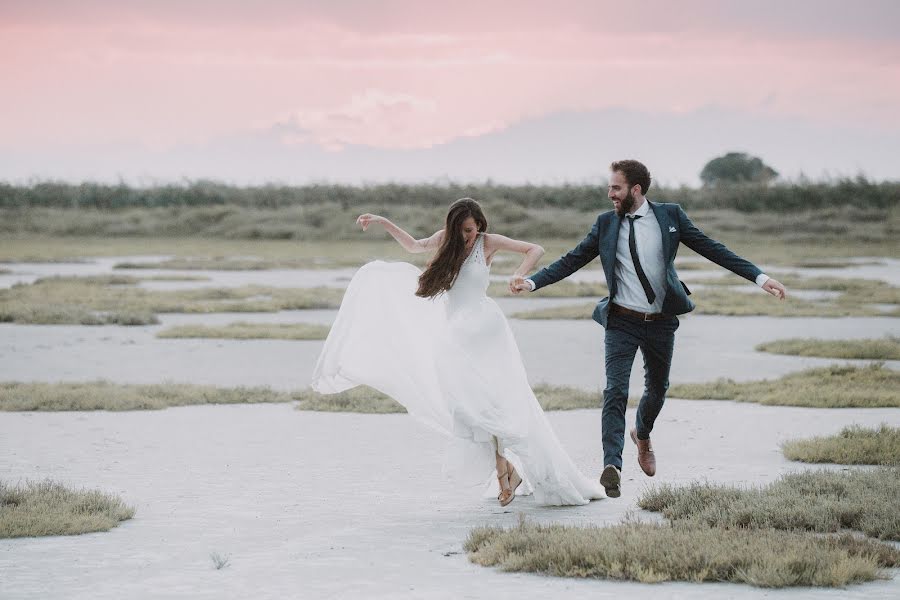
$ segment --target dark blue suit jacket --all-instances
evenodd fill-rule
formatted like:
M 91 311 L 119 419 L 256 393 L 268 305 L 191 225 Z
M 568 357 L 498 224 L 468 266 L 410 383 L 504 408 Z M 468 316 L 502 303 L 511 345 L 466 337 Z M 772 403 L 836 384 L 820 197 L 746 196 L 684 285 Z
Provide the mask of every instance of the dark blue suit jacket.
M 708 237 L 692 223 L 680 205 L 672 203 L 656 203 L 647 201 L 659 225 L 662 237 L 663 254 L 666 265 L 666 286 L 664 300 L 661 311 L 666 314 L 677 315 L 692 311 L 696 307 L 688 297 L 690 291 L 679 279 L 674 266 L 674 261 L 680 242 L 711 261 L 753 282 L 761 272 L 758 267 L 735 254 L 722 244 Z M 616 251 L 621 220 L 613 210 L 599 215 L 589 234 L 570 252 L 531 277 L 536 289 L 555 283 L 583 267 L 599 255 L 609 289 L 609 296 L 599 301 L 592 318 L 606 328 L 610 302 L 614 301 L 617 290 L 615 275 Z

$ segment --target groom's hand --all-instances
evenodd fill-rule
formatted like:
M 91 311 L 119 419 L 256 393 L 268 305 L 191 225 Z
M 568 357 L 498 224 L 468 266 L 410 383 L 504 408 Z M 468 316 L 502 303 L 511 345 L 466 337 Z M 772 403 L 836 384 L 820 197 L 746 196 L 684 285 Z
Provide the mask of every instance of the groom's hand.
M 531 291 L 531 286 L 525 281 L 524 277 L 518 276 L 512 276 L 509 281 L 509 291 L 514 294 L 518 294 L 523 291 Z
M 779 299 L 784 300 L 786 296 L 786 290 L 783 284 L 778 281 L 774 279 L 770 278 L 762 287 L 762 289 Z

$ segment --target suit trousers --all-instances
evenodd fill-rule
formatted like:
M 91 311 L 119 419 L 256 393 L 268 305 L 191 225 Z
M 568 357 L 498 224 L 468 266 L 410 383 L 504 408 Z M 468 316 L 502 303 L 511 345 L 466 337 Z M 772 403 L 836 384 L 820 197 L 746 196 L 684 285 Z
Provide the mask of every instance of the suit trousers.
M 603 396 L 602 423 L 602 440 L 604 455 L 604 465 L 614 465 L 621 470 L 626 420 L 625 416 L 629 392 L 629 379 L 636 352 L 640 348 L 644 361 L 644 391 L 639 404 L 636 419 L 637 436 L 641 439 L 647 439 L 662 408 L 669 385 L 669 375 L 674 347 L 674 335 L 679 326 L 678 317 L 654 321 L 647 321 L 628 315 L 610 314 L 605 332 L 605 359 L 606 385 Z

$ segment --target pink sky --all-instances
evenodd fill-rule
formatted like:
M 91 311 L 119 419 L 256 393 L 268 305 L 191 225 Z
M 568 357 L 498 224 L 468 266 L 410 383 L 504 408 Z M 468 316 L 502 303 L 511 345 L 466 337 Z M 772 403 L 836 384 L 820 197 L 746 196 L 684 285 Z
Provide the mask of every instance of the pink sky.
M 896 136 L 900 131 L 900 10 L 891 1 L 638 2 L 620 10 L 611 2 L 347 2 L 109 1 L 53 2 L 0 0 L 0 146 L 38 153 L 59 147 L 88 149 L 113 144 L 135 145 L 157 151 L 260 131 L 287 130 L 280 141 L 286 146 L 311 144 L 333 153 L 355 144 L 384 149 L 421 149 L 501 131 L 521 122 L 561 112 L 623 109 L 672 118 L 711 107 L 759 118 L 795 118 L 824 127 Z

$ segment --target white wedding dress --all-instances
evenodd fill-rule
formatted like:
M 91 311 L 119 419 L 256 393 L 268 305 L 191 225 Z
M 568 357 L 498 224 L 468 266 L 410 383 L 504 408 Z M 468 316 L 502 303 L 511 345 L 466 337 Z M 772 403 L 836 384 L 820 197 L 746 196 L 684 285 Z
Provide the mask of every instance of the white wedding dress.
M 421 271 L 411 264 L 376 261 L 364 265 L 352 278 L 316 366 L 311 387 L 321 393 L 336 393 L 365 383 L 397 400 L 413 416 L 450 438 L 445 468 L 449 473 L 481 484 L 491 477 L 488 492 L 496 497 L 498 486 L 496 481 L 493 436 L 499 439 L 500 449 L 525 479 L 519 494 L 532 492 L 537 503 L 545 505 L 579 505 L 604 496 L 600 482 L 584 477 L 564 451 L 529 385 L 515 340 L 500 307 L 485 294 L 489 283 L 489 268 L 484 259 L 484 237 L 480 233 L 451 290 L 433 300 L 415 296 Z

